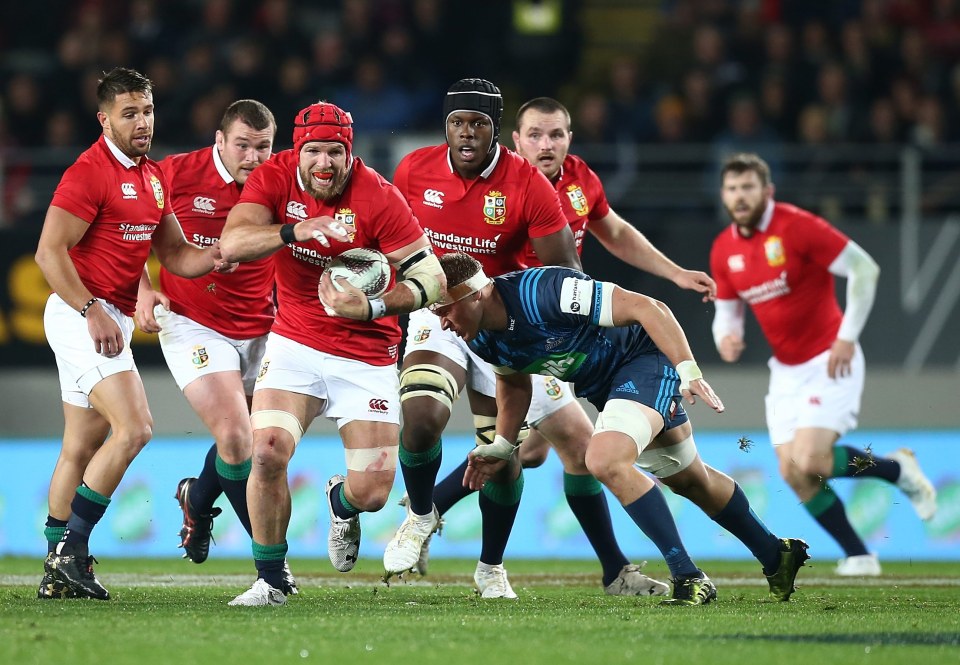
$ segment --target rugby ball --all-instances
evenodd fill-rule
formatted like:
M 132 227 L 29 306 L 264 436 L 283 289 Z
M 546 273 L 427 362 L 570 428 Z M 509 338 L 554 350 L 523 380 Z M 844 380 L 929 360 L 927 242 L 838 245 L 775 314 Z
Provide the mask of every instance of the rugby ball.
M 330 274 L 334 285 L 338 290 L 342 290 L 336 279 L 338 277 L 346 278 L 349 283 L 363 291 L 370 298 L 377 298 L 385 293 L 389 284 L 391 276 L 391 267 L 385 255 L 376 250 L 365 248 L 352 248 L 333 258 L 324 270 L 325 274 Z

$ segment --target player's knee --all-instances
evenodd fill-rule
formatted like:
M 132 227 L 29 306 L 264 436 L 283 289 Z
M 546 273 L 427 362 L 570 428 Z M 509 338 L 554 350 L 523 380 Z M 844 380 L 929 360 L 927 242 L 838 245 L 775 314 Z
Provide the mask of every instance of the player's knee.
M 132 461 L 146 445 L 152 437 L 152 421 L 149 417 L 125 424 L 119 426 L 114 430 L 113 437 L 118 443 L 124 452 L 128 462 Z
M 365 512 L 375 512 L 381 510 L 386 504 L 388 500 L 392 484 L 392 477 L 389 482 L 363 482 L 350 485 L 350 491 L 351 494 L 350 501 L 355 507 Z
M 585 465 L 590 474 L 596 478 L 602 483 L 606 484 L 620 472 L 623 465 L 611 452 L 608 448 L 602 445 L 591 444 L 587 449 L 585 456 Z
M 546 461 L 549 451 L 549 446 L 541 446 L 527 447 L 525 442 L 520 448 L 519 453 L 522 466 L 526 469 L 532 469 L 542 466 Z
M 436 409 L 432 404 L 427 410 L 421 410 L 412 405 L 403 405 L 403 411 L 402 444 L 404 449 L 410 452 L 424 452 L 432 448 L 440 438 L 449 418 L 449 411 Z
M 264 429 L 255 434 L 252 457 L 253 467 L 259 475 L 268 479 L 282 476 L 286 471 L 287 466 L 292 455 L 292 447 L 282 433 L 275 429 Z
M 242 423 L 236 423 L 226 427 L 220 428 L 214 435 L 216 439 L 217 453 L 227 464 L 239 464 L 250 458 L 252 451 L 252 436 L 249 427 Z

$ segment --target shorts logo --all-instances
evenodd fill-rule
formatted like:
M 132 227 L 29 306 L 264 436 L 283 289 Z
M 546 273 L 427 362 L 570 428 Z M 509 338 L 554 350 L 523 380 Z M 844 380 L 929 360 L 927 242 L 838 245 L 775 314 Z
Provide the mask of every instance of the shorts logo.
M 137 193 L 135 185 L 133 183 L 125 182 L 121 184 L 121 189 L 122 195 L 124 199 L 137 199 Z
M 679 406 L 677 399 L 672 399 L 668 408 L 668 419 L 672 421 L 675 417 Z
M 782 266 L 786 263 L 786 259 L 782 239 L 776 236 L 771 236 L 764 241 L 764 249 L 768 264 L 772 267 Z
M 343 226 L 348 234 L 349 242 L 353 243 L 356 235 L 356 214 L 349 208 L 340 208 L 334 216 L 335 220 Z
M 630 380 L 618 387 L 614 392 L 621 392 L 635 394 L 639 394 L 639 391 L 633 381 Z
M 151 176 L 150 180 L 152 189 L 158 208 L 158 209 L 163 210 L 164 206 L 164 194 L 162 186 L 159 180 L 156 176 Z
M 822 405 L 821 398 L 818 396 L 811 396 L 808 401 L 810 405 L 816 406 L 820 406 Z
M 485 218 L 485 222 L 492 225 L 501 225 L 505 222 L 506 214 L 506 198 L 500 191 L 492 190 L 484 197 L 483 213 Z
M 255 382 L 260 382 L 266 374 L 270 363 L 269 359 L 263 359 L 261 363 L 257 377 Z
M 208 366 L 209 362 L 209 356 L 204 346 L 194 346 L 192 353 L 192 363 L 197 370 L 202 369 Z
M 413 337 L 412 341 L 416 344 L 422 343 L 426 341 L 429 337 L 431 333 L 431 329 L 428 327 L 421 327 Z
M 212 198 L 208 197 L 196 196 L 193 202 L 193 211 L 206 214 L 213 214 L 215 211 L 216 200 Z
M 553 400 L 557 400 L 563 396 L 563 390 L 561 384 L 553 377 L 544 377 L 544 386 L 547 396 Z
M 286 208 L 286 212 L 287 216 L 296 218 L 299 220 L 307 219 L 306 204 L 293 201 L 288 201 Z
M 586 198 L 580 186 L 576 184 L 572 184 L 567 187 L 567 195 L 570 201 L 572 207 L 578 216 L 586 216 L 589 212 L 589 206 Z
M 368 404 L 370 411 L 381 413 L 387 413 L 389 406 L 389 401 L 384 399 L 375 399 L 370 399 Z
M 445 196 L 444 192 L 433 189 L 425 189 L 423 196 L 423 204 L 427 206 L 439 209 L 442 209 L 443 205 L 443 197 Z

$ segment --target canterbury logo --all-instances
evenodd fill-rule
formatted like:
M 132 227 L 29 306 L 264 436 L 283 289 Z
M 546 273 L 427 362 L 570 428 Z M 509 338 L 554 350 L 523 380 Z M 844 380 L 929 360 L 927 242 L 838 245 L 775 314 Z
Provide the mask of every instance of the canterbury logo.
M 124 198 L 137 198 L 137 192 L 134 184 L 126 182 L 121 184 L 121 190 Z
M 194 199 L 193 203 L 195 211 L 214 213 L 216 201 L 212 198 L 199 196 Z
M 307 219 L 306 207 L 305 204 L 292 201 L 288 201 L 286 208 L 287 215 L 301 219 Z
M 443 204 L 443 198 L 445 194 L 441 191 L 433 189 L 428 189 L 424 191 L 423 199 L 423 203 L 431 207 L 442 208 Z
M 388 400 L 380 399 L 371 399 L 369 402 L 369 406 L 370 410 L 380 412 L 387 412 L 389 403 Z

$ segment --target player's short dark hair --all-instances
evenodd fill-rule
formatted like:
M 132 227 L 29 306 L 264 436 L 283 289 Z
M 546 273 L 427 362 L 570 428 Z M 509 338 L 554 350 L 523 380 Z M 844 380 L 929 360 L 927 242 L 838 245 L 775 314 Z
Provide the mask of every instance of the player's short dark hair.
M 258 131 L 273 127 L 275 134 L 277 126 L 274 116 L 268 107 L 259 101 L 248 99 L 242 99 L 229 104 L 220 122 L 219 130 L 225 133 L 234 122 L 238 120 Z
M 558 112 L 562 112 L 566 119 L 569 131 L 571 124 L 571 117 L 567 108 L 561 103 L 555 99 L 548 97 L 536 97 L 526 102 L 518 109 L 515 120 L 515 128 L 519 130 L 523 116 L 530 110 L 537 111 L 541 113 L 548 114 Z
M 722 182 L 728 172 L 737 175 L 752 171 L 756 173 L 764 187 L 771 183 L 771 173 L 768 164 L 758 155 L 754 153 L 736 153 L 727 158 L 723 163 L 720 176 Z
M 479 261 L 469 255 L 462 252 L 453 252 L 442 255 L 439 260 L 447 281 L 447 288 L 449 289 L 465 282 L 482 270 L 482 266 Z
M 98 107 L 102 110 L 104 106 L 114 103 L 118 95 L 137 92 L 147 94 L 152 94 L 152 82 L 147 77 L 135 70 L 121 67 L 117 67 L 104 74 L 103 78 L 98 81 L 97 93 Z

